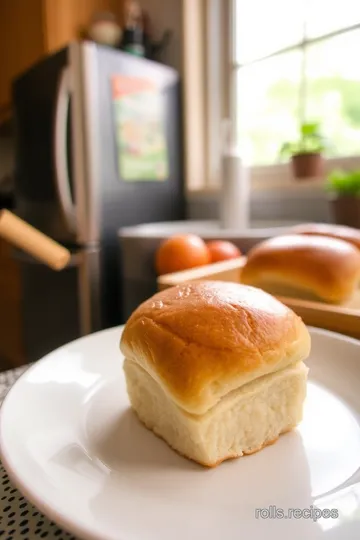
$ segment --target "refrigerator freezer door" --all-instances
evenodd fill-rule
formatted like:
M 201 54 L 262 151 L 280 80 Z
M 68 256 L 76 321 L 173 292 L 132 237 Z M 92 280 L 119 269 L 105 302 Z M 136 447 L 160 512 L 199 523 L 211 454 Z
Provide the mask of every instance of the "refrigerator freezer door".
M 179 86 L 178 75 L 174 70 L 153 62 L 92 43 L 75 43 L 39 62 L 15 81 L 13 88 L 14 113 L 16 128 L 16 164 L 15 168 L 16 212 L 26 221 L 61 243 L 76 246 L 97 245 L 110 236 L 116 246 L 116 232 L 119 227 L 148 222 L 183 219 L 185 206 L 183 191 Z M 134 132 L 145 132 L 139 136 L 155 152 L 159 141 L 158 130 L 152 131 L 148 113 L 153 111 L 147 100 L 141 105 L 141 98 L 137 100 L 138 109 L 136 122 L 120 126 L 114 94 L 114 77 L 126 86 L 130 84 L 151 85 L 157 88 L 164 114 L 161 155 L 165 154 L 165 161 L 159 165 L 166 171 L 162 178 L 129 178 L 119 164 L 125 154 L 137 171 L 144 163 L 143 156 L 137 154 L 139 148 L 133 148 Z M 131 103 L 122 101 L 122 114 L 131 114 Z M 125 140 L 125 149 L 119 139 Z M 158 161 L 152 169 L 158 170 Z M 147 130 L 142 130 L 142 121 Z

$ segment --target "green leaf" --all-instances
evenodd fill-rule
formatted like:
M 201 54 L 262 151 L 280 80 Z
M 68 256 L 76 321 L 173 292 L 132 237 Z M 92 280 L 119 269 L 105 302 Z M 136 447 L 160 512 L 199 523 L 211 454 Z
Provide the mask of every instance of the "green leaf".
M 287 142 L 281 147 L 280 154 L 280 158 L 285 156 L 290 157 L 299 154 L 309 154 L 320 153 L 331 148 L 331 146 L 329 142 L 320 132 L 318 123 L 303 123 L 300 129 L 300 139 L 296 142 Z
M 333 170 L 329 175 L 327 179 L 326 186 L 327 190 L 340 195 L 360 196 L 360 170 L 347 171 L 337 170 Z
M 301 135 L 304 137 L 313 136 L 318 134 L 319 132 L 319 127 L 318 123 L 303 123 L 301 127 Z

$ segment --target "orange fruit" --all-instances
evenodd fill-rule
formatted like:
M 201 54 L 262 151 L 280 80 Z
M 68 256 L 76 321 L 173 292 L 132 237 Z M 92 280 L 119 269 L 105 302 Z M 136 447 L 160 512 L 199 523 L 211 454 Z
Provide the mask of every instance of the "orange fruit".
M 155 264 L 157 274 L 160 275 L 171 273 L 205 265 L 210 263 L 210 256 L 209 251 L 205 243 L 199 236 L 192 234 L 174 235 L 165 240 L 159 247 L 156 253 Z
M 222 261 L 236 258 L 241 256 L 241 251 L 232 243 L 228 241 L 218 240 L 216 241 L 212 241 L 207 243 L 207 247 L 210 253 L 211 263 L 219 262 Z

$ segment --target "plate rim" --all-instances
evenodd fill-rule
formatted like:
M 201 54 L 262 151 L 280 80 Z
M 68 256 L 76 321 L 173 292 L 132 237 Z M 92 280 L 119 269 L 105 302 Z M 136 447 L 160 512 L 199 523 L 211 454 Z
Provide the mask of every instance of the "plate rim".
M 10 452 L 6 449 L 6 442 L 4 446 L 3 428 L 4 418 L 8 414 L 7 407 L 15 388 L 22 383 L 23 378 L 33 370 L 41 368 L 41 364 L 54 354 L 73 345 L 86 341 L 90 338 L 96 339 L 97 336 L 113 332 L 119 330 L 119 341 L 125 325 L 119 325 L 103 330 L 75 339 L 43 356 L 22 373 L 12 386 L 6 395 L 0 408 L 0 457 L 3 465 L 9 478 L 13 484 L 25 497 L 28 501 L 45 515 L 49 519 L 54 522 L 61 528 L 73 535 L 88 540 L 108 540 L 109 537 L 95 533 L 91 527 L 86 525 L 82 526 L 80 525 L 70 517 L 55 508 L 38 495 L 31 487 L 22 481 L 21 477 L 16 471 L 11 462 Z M 307 325 L 308 330 L 313 334 L 333 339 L 360 347 L 360 340 L 335 332 L 328 330 Z M 120 538 L 117 540 L 126 540 Z
M 53 355 L 62 351 L 70 346 L 78 344 L 91 338 L 95 338 L 99 335 L 102 335 L 119 330 L 119 341 L 125 325 L 118 325 L 83 336 L 73 340 L 51 351 L 30 365 L 18 378 L 7 393 L 0 407 L 0 458 L 3 466 L 10 480 L 14 486 L 28 501 L 50 520 L 54 522 L 62 529 L 70 534 L 85 540 L 108 540 L 104 537 L 100 537 L 87 527 L 82 527 L 45 501 L 29 486 L 21 480 L 20 476 L 15 470 L 11 463 L 11 460 L 3 445 L 4 440 L 3 435 L 3 422 L 5 408 L 15 387 L 20 384 L 25 377 Z

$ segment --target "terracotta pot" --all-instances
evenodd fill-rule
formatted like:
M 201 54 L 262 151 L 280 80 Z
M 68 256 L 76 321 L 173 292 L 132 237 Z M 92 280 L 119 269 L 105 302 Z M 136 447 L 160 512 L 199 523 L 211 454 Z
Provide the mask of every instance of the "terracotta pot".
M 305 153 L 303 154 L 299 154 L 292 156 L 292 165 L 294 177 L 297 179 L 302 179 L 317 178 L 323 176 L 323 168 L 324 162 L 321 154 L 315 153 Z
M 357 197 L 353 196 L 334 196 L 331 200 L 332 211 L 335 222 L 340 225 L 344 225 L 360 229 L 360 196 Z

